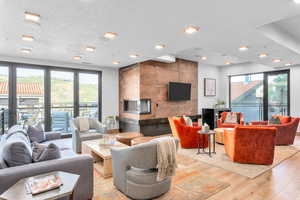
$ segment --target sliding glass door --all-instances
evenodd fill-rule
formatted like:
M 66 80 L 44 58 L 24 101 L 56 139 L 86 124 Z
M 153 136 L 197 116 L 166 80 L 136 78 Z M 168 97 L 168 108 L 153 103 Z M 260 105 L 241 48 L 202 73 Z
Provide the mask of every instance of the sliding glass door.
M 245 122 L 268 120 L 274 115 L 289 115 L 289 73 L 288 69 L 283 71 L 267 72 L 261 73 L 251 74 L 232 76 L 230 78 L 230 106 L 233 112 L 242 112 L 244 115 Z
M 22 125 L 27 124 L 33 125 L 39 123 L 44 123 L 44 110 L 45 112 L 44 105 L 44 70 L 40 69 L 22 68 L 16 68 L 16 88 L 17 108 L 16 106 L 17 112 L 17 123 Z
M 274 73 L 268 73 L 266 74 L 267 84 L 267 91 L 268 91 L 266 100 L 267 102 L 268 112 L 266 118 L 269 119 L 274 115 L 288 115 L 289 113 L 289 103 L 288 105 L 289 99 L 289 89 L 288 85 L 289 85 L 288 81 L 289 77 L 288 72 L 276 72 Z
M 0 124 L 0 130 L 1 128 L 0 134 L 4 132 L 3 131 L 8 129 L 9 112 L 8 107 L 9 109 L 9 70 L 7 65 L 2 65 L 4 64 L 0 65 L 0 110 L 2 111 L 1 114 L 2 114 Z
M 230 101 L 231 103 L 231 108 L 233 112 L 243 112 L 245 121 L 258 121 L 263 120 L 263 110 L 264 112 L 263 101 L 263 74 L 250 74 L 248 75 L 232 76 L 230 81 L 231 89 Z

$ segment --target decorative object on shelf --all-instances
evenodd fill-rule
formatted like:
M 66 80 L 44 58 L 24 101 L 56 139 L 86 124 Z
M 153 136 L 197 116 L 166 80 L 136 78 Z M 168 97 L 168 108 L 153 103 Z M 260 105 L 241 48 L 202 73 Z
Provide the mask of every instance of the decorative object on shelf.
M 226 105 L 225 101 L 221 100 L 218 99 L 216 105 L 215 103 L 214 108 L 225 108 L 225 103 Z
M 208 78 L 204 78 L 204 96 L 210 97 L 215 96 L 216 96 L 216 79 Z

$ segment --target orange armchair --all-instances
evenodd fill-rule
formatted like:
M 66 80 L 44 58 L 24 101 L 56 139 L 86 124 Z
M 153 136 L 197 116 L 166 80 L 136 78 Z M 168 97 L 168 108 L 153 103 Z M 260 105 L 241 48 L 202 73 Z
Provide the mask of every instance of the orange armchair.
M 268 123 L 267 121 L 257 122 L 251 122 L 251 124 L 255 126 L 268 127 L 273 127 L 277 129 L 276 141 L 276 145 L 290 145 L 294 143 L 294 141 L 298 127 L 299 122 L 299 118 L 292 117 L 286 116 L 272 116 L 274 117 L 278 117 L 280 120 L 281 124 L 276 124 L 268 125 Z
M 231 131 L 225 130 L 224 135 L 224 140 L 225 150 L 230 159 L 235 162 L 246 164 L 256 164 L 269 165 L 273 163 L 275 146 L 276 128 L 268 127 L 258 127 L 240 126 Z
M 224 123 L 225 120 L 228 113 L 229 112 L 223 112 L 222 114 L 221 112 L 221 116 L 217 121 L 217 127 L 220 128 L 233 128 L 237 126 L 238 125 L 243 125 L 244 123 L 243 114 L 241 112 L 237 112 L 238 122 L 238 124 L 230 124 Z
M 172 133 L 174 136 L 179 138 L 180 142 L 182 148 L 197 148 L 198 146 L 198 140 L 200 136 L 197 132 L 202 128 L 198 126 L 186 126 L 185 123 L 184 119 L 181 117 L 170 117 L 169 120 L 172 131 Z M 207 134 L 205 137 L 201 136 L 200 140 L 200 147 L 204 147 L 204 148 L 208 147 L 208 139 Z M 202 141 L 201 141 L 203 138 L 204 142 Z

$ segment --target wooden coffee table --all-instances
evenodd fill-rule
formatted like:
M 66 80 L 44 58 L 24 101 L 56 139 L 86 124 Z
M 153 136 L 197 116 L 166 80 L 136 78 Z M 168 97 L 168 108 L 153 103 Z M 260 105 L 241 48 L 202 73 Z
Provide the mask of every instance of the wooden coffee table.
M 105 178 L 113 177 L 112 176 L 112 163 L 111 150 L 110 152 L 111 147 L 126 147 L 127 145 L 121 143 L 117 141 L 116 141 L 114 145 L 112 145 L 109 147 L 100 147 L 99 143 L 101 139 L 98 139 L 94 140 L 84 141 L 82 144 L 82 153 L 91 155 L 94 159 L 95 164 L 94 165 L 95 169 Z

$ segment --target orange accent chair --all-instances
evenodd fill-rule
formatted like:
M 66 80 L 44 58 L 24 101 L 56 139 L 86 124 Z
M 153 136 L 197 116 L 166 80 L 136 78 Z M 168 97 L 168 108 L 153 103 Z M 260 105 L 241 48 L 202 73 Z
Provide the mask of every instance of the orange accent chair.
M 297 131 L 299 122 L 299 118 L 287 116 L 275 116 L 275 115 L 272 117 L 278 117 L 280 120 L 281 124 L 276 124 L 268 125 L 268 121 L 262 121 L 258 122 L 258 121 L 251 122 L 252 125 L 254 126 L 273 127 L 277 128 L 276 143 L 276 145 L 291 145 L 295 142 L 294 141 Z
M 171 117 L 167 119 L 169 119 L 170 125 L 172 132 L 173 136 L 179 138 L 180 142 L 182 148 L 197 148 L 198 146 L 198 137 L 202 137 L 200 139 L 200 147 L 204 147 L 204 148 L 208 147 L 208 137 L 209 136 L 205 135 L 200 136 L 197 132 L 202 128 L 198 126 L 186 126 L 183 117 Z
M 225 120 L 227 115 L 230 112 L 223 112 L 222 111 L 221 116 L 218 120 L 217 123 L 217 127 L 220 128 L 234 128 L 239 125 L 243 125 L 244 124 L 244 120 L 243 115 L 241 112 L 235 112 L 237 113 L 238 123 L 239 124 L 232 124 L 224 123 Z
M 275 140 L 277 129 L 270 127 L 258 127 L 240 126 L 231 131 L 224 130 L 224 140 L 225 150 L 230 159 L 234 162 L 246 164 L 254 164 L 269 165 L 273 163 L 274 155 L 275 144 Z

